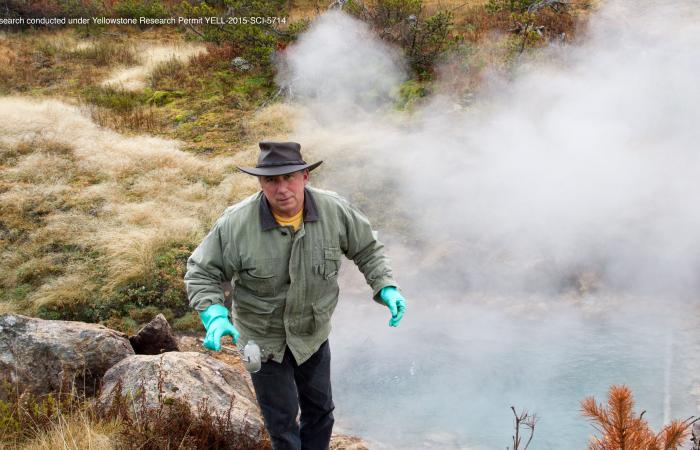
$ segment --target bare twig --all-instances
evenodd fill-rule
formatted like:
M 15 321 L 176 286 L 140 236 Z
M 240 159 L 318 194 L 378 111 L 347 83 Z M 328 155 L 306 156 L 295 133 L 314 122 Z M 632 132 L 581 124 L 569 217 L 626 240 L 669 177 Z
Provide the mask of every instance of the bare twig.
M 700 450 L 700 425 L 696 425 L 696 423 L 700 418 L 697 418 L 688 424 L 688 426 L 692 425 L 691 438 L 690 440 L 693 444 L 691 450 Z M 686 419 L 688 420 L 693 419 L 692 418 Z
M 510 406 L 515 418 L 515 435 L 512 436 L 513 442 L 513 450 L 527 450 L 534 436 L 534 431 L 537 420 L 537 415 L 528 413 L 525 409 L 519 415 L 513 406 Z M 523 448 L 520 447 L 522 439 L 520 430 L 521 426 L 529 430 L 529 437 Z

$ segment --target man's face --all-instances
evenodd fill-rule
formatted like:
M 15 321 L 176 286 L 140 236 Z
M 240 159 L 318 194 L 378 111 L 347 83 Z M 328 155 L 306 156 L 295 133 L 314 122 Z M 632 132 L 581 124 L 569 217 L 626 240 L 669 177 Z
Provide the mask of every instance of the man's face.
M 283 175 L 275 176 L 263 176 L 259 177 L 260 184 L 264 194 L 273 212 L 284 217 L 290 217 L 297 213 L 302 209 L 304 200 L 304 190 L 309 178 L 309 170 L 304 170 Z

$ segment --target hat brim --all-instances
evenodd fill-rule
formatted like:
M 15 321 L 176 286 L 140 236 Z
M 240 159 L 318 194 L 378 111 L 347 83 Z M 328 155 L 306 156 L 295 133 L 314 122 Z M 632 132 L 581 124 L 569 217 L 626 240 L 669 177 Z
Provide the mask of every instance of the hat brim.
M 275 176 L 287 174 L 307 169 L 312 170 L 319 166 L 324 161 L 319 161 L 312 164 L 294 165 L 289 165 L 269 167 L 242 167 L 238 166 L 238 169 L 248 174 L 256 176 Z

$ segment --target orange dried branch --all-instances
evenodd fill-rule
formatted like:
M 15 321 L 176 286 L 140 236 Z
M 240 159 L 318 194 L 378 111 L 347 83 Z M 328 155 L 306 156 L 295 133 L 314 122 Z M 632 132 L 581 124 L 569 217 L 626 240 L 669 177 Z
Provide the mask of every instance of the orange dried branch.
M 602 404 L 596 404 L 594 397 L 587 397 L 581 402 L 582 414 L 598 424 L 604 429 L 609 426 L 610 420 L 604 407 Z
M 657 434 L 652 431 L 647 422 L 643 419 L 644 411 L 636 418 L 633 409 L 634 403 L 631 390 L 627 386 L 621 385 L 612 385 L 609 391 L 607 405 L 597 404 L 593 397 L 587 397 L 581 402 L 582 414 L 594 422 L 593 426 L 602 433 L 600 438 L 594 436 L 589 443 L 589 450 L 676 450 L 685 442 L 690 426 L 697 420 L 692 420 L 692 417 L 683 421 L 675 420 L 665 427 Z
M 657 436 L 657 440 L 663 445 L 662 450 L 671 450 L 681 446 L 685 443 L 685 441 L 688 436 L 690 427 L 697 419 L 691 421 L 692 417 L 683 421 L 679 420 L 674 420 L 669 424 L 665 426 Z

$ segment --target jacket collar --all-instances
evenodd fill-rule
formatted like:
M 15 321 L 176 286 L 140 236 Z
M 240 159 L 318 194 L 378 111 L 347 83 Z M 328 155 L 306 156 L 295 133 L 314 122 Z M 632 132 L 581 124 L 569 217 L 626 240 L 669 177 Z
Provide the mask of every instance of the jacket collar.
M 274 218 L 271 212 L 268 202 L 263 192 L 261 195 L 259 206 L 261 231 L 266 231 L 280 226 Z M 304 193 L 303 222 L 311 222 L 320 220 L 320 219 L 314 198 L 309 189 L 305 187 Z

